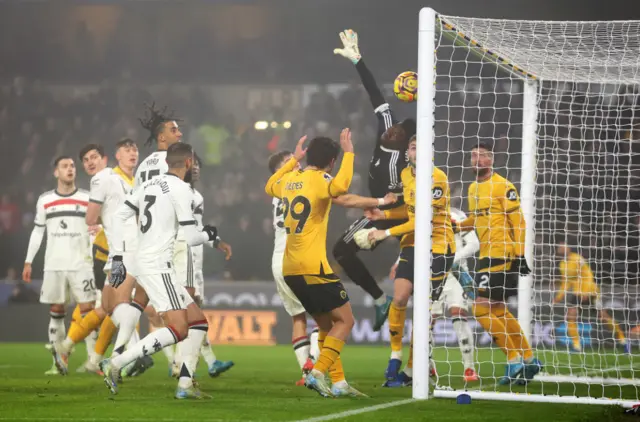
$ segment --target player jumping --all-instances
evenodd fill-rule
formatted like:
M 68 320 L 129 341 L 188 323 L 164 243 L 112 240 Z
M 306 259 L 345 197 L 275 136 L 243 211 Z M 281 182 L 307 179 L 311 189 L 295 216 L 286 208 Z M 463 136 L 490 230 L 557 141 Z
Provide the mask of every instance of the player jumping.
M 334 54 L 340 55 L 350 60 L 354 65 L 368 94 L 378 121 L 378 132 L 375 146 L 369 167 L 369 190 L 372 197 L 381 198 L 388 192 L 394 192 L 398 197 L 398 202 L 393 205 L 381 205 L 380 210 L 386 210 L 403 204 L 401 172 L 407 165 L 406 152 L 408 141 L 415 133 L 416 125 L 414 119 L 407 119 L 400 123 L 395 120 L 389 106 L 378 87 L 372 74 L 365 64 L 359 50 L 357 33 L 349 29 L 339 34 L 344 48 L 334 49 Z M 353 223 L 336 244 L 333 250 L 334 257 L 352 281 L 366 291 L 375 301 L 376 312 L 374 326 L 375 331 L 380 330 L 388 315 L 392 298 L 384 293 L 356 253 L 361 250 L 354 241 L 354 234 L 360 230 L 373 227 L 382 230 L 401 224 L 405 220 L 395 220 L 373 221 L 363 217 Z

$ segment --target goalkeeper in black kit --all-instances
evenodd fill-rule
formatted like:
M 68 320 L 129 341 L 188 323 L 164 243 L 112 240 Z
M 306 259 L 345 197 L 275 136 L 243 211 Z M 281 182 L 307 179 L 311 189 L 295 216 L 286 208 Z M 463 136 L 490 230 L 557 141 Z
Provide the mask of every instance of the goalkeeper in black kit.
M 403 189 L 400 174 L 408 164 L 406 152 L 409 140 L 416 132 L 416 124 L 414 119 L 409 119 L 399 122 L 395 119 L 372 74 L 363 61 L 359 50 L 357 33 L 349 29 L 339 33 L 343 48 L 334 49 L 334 54 L 343 56 L 353 63 L 369 96 L 375 114 L 378 120 L 378 131 L 369 168 L 369 190 L 372 197 L 382 198 L 389 192 L 395 193 L 398 199 L 396 203 L 387 206 L 381 205 L 380 210 L 404 206 Z M 352 281 L 365 290 L 375 301 L 376 312 L 374 330 L 379 331 L 387 318 L 392 298 L 384 293 L 357 254 L 360 249 L 354 240 L 354 236 L 359 230 L 373 228 L 385 230 L 403 223 L 403 220 L 393 220 L 371 221 L 363 216 L 350 226 L 335 245 L 333 251 L 334 257 Z M 370 249 L 375 249 L 377 244 Z

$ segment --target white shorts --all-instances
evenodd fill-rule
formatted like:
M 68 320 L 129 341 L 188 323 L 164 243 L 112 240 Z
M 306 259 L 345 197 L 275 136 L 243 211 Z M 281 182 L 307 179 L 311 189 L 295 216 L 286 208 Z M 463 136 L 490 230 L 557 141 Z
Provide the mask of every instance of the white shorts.
M 287 313 L 291 316 L 299 315 L 305 312 L 304 308 L 297 297 L 286 283 L 282 271 L 282 259 L 279 260 L 280 264 L 278 264 L 274 256 L 272 267 L 273 276 L 275 281 L 278 294 Z
M 450 272 L 447 276 L 442 292 L 438 301 L 435 301 L 432 305 L 432 314 L 435 316 L 445 316 L 446 311 L 454 307 L 460 308 L 468 311 L 468 302 L 464 297 L 464 290 L 455 277 Z
M 193 301 L 185 287 L 176 282 L 176 277 L 175 272 L 171 270 L 165 273 L 145 275 L 138 275 L 137 282 L 145 291 L 149 298 L 149 304 L 159 313 L 175 310 L 186 309 Z
M 185 287 L 195 288 L 194 282 L 193 259 L 191 249 L 185 241 L 176 241 L 174 249 L 173 263 L 176 276 L 175 283 Z
M 204 286 L 203 271 L 201 270 L 197 270 L 192 274 L 194 274 L 195 296 L 201 297 L 200 298 L 200 299 L 204 299 Z
M 95 301 L 96 297 L 95 281 L 92 268 L 78 271 L 45 271 L 44 274 L 40 297 L 40 303 L 49 304 L 64 304 L 68 302 L 71 297 L 76 303 L 87 303 Z

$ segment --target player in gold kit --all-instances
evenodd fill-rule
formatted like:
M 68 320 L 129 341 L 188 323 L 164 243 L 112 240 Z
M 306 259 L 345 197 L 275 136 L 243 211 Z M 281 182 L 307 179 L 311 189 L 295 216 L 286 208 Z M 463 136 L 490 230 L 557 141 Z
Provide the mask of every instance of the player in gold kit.
M 559 303 L 566 299 L 566 314 L 567 336 L 571 338 L 572 349 L 577 352 L 581 351 L 581 345 L 577 322 L 580 309 L 596 308 L 598 317 L 615 336 L 618 343 L 624 347 L 626 353 L 631 353 L 630 343 L 626 338 L 623 332 L 607 311 L 603 307 L 600 292 L 589 264 L 580 254 L 572 252 L 570 247 L 564 243 L 559 243 L 556 249 L 556 254 L 562 261 L 560 265 L 561 283 L 557 290 L 553 303 Z
M 508 362 L 504 376 L 500 380 L 500 384 L 530 380 L 541 370 L 542 364 L 536 359 L 517 319 L 512 315 L 507 306 L 508 299 L 518 294 L 519 275 L 528 275 L 530 271 L 524 256 L 526 223 L 520 205 L 520 201 L 517 191 L 511 182 L 493 171 L 493 152 L 490 145 L 480 143 L 472 149 L 471 165 L 476 175 L 476 181 L 468 188 L 469 218 L 455 224 L 461 231 L 476 230 L 480 243 L 479 258 L 476 265 L 475 283 L 477 291 L 473 310 L 476 320 L 493 336 L 494 340 L 507 356 Z
M 284 225 L 287 235 L 282 271 L 285 281 L 308 313 L 312 315 L 319 327 L 318 341 L 321 351 L 312 371 L 306 376 L 306 386 L 325 397 L 362 394 L 348 385 L 344 379 L 340 354 L 354 324 L 354 319 L 346 290 L 329 265 L 326 253 L 326 239 L 329 214 L 333 198 L 347 193 L 353 174 L 354 156 L 350 130 L 344 129 L 340 136 L 340 145 L 325 136 L 312 139 L 307 150 L 302 148 L 306 137 L 301 138 L 291 159 L 272 175 L 264 188 L 270 196 L 282 199 L 284 210 Z M 330 389 L 325 379 L 328 370 L 333 378 L 336 373 L 342 374 L 343 384 L 334 384 Z M 341 146 L 344 152 L 340 169 L 334 179 L 328 173 L 333 169 Z M 306 154 L 307 166 L 303 169 L 295 170 L 298 163 Z
M 394 282 L 394 294 L 388 317 L 391 347 L 391 355 L 385 375 L 386 379 L 385 386 L 396 387 L 412 384 L 412 354 L 403 372 L 399 373 L 402 362 L 402 341 L 408 301 L 413 292 L 414 272 L 415 191 L 416 183 L 415 173 L 417 144 L 415 134 L 409 142 L 408 155 L 410 166 L 404 169 L 401 174 L 405 204 L 394 209 L 383 211 L 376 209 L 367 211 L 364 216 L 373 221 L 388 219 L 408 219 L 406 223 L 395 226 L 387 230 L 376 230 L 369 233 L 369 240 L 373 242 L 380 241 L 390 236 L 403 236 L 400 243 L 401 252 Z M 450 204 L 450 192 L 447 175 L 435 166 L 433 170 L 432 202 L 433 212 L 432 227 L 432 274 L 431 278 L 432 300 L 438 300 L 446 277 L 452 265 L 456 249 L 454 233 L 451 225 Z

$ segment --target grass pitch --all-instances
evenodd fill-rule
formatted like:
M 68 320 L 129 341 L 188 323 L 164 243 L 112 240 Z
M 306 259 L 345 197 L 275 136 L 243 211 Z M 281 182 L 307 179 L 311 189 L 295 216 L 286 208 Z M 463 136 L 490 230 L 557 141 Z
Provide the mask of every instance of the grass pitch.
M 51 365 L 50 353 L 40 344 L 1 344 L 0 349 L 0 421 L 66 421 L 70 420 L 136 422 L 209 421 L 313 421 L 336 420 L 361 421 L 523 421 L 588 421 L 599 422 L 633 420 L 618 407 L 535 403 L 483 401 L 475 400 L 469 405 L 457 405 L 454 400 L 436 399 L 418 402 L 410 401 L 411 389 L 389 389 L 381 388 L 389 350 L 384 347 L 347 346 L 342 354 L 348 381 L 372 398 L 323 399 L 314 392 L 294 385 L 300 376 L 291 347 L 286 346 L 264 347 L 216 346 L 214 350 L 220 359 L 235 361 L 236 366 L 218 378 L 209 378 L 202 362 L 197 374 L 203 391 L 212 395 L 214 399 L 197 401 L 177 401 L 172 397 L 177 382 L 167 376 L 167 363 L 162 353 L 154 355 L 156 366 L 140 377 L 126 379 L 117 396 L 110 395 L 101 378 L 93 374 L 79 374 L 74 371 L 85 360 L 85 352 L 81 346 L 71 358 L 69 377 L 42 375 Z M 526 387 L 496 387 L 495 383 L 502 370 L 501 353 L 481 348 L 478 352 L 479 371 L 483 381 L 467 385 L 469 389 L 512 391 L 524 393 L 570 394 L 635 398 L 637 393 L 634 387 L 589 387 L 570 384 L 532 383 Z M 452 348 L 438 348 L 435 353 L 441 384 L 464 388 L 459 352 Z M 631 368 L 621 376 L 634 376 L 632 358 L 618 354 L 574 356 L 551 356 L 538 354 L 562 369 L 562 363 L 578 359 L 603 369 L 610 365 Z

